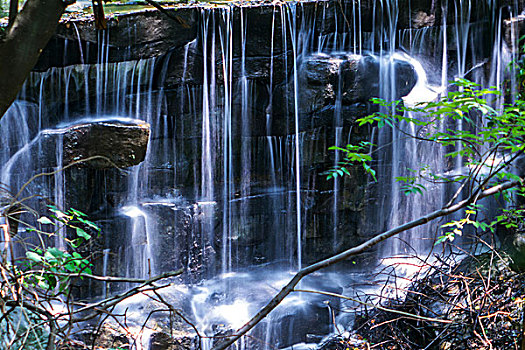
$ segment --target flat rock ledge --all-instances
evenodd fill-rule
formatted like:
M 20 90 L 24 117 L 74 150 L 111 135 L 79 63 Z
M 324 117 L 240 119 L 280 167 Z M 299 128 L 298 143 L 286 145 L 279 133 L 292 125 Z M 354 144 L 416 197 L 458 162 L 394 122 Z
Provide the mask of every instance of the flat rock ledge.
M 63 135 L 63 163 L 66 165 L 76 162 L 80 165 L 98 169 L 115 168 L 113 167 L 121 168 L 128 167 L 140 164 L 145 159 L 150 131 L 150 125 L 144 121 L 138 120 L 130 120 L 125 122 L 119 121 L 114 121 L 94 122 L 72 126 L 65 129 Z

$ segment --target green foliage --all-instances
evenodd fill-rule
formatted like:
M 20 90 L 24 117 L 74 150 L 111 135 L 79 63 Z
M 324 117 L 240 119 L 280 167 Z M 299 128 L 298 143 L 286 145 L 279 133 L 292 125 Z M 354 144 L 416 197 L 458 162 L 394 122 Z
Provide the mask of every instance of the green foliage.
M 410 176 L 404 176 L 396 177 L 395 180 L 402 183 L 401 189 L 405 195 L 418 194 L 423 194 L 424 191 L 426 191 L 426 187 L 420 183 L 416 182 L 420 179 L 419 171 L 412 169 L 408 168 L 408 171 L 414 174 Z
M 498 222 L 493 222 L 489 223 L 481 221 L 473 220 L 472 221 L 471 217 L 475 218 L 479 210 L 483 209 L 483 206 L 479 204 L 472 204 L 465 211 L 465 217 L 461 219 L 457 220 L 453 220 L 441 226 L 443 228 L 448 229 L 442 234 L 444 235 L 439 236 L 435 243 L 436 245 L 447 241 L 453 241 L 457 235 L 461 236 L 463 234 L 463 230 L 465 226 L 470 225 L 485 232 L 487 231 L 494 232 L 495 227 Z
M 39 274 L 32 274 L 25 280 L 26 285 L 33 284 L 43 289 L 51 290 L 58 287 L 58 292 L 63 292 L 68 286 L 69 280 L 71 276 L 66 274 L 70 273 L 75 274 L 83 272 L 91 274 L 90 264 L 88 260 L 83 258 L 80 254 L 76 252 L 70 253 L 62 251 L 56 248 L 51 247 L 44 251 L 40 249 L 35 249 L 26 253 L 28 262 L 26 266 L 33 270 L 40 268 Z M 63 276 L 61 273 L 67 273 Z
M 349 169 L 352 166 L 359 163 L 367 173 L 376 181 L 376 172 L 370 165 L 372 158 L 370 154 L 364 152 L 370 149 L 373 145 L 369 142 L 362 141 L 357 145 L 352 145 L 350 144 L 343 148 L 335 146 L 330 147 L 329 150 L 339 151 L 342 152 L 343 158 L 337 165 L 323 173 L 322 174 L 327 176 L 327 180 L 336 178 L 345 175 L 351 176 Z
M 56 223 L 46 217 L 41 217 L 38 221 L 42 223 L 56 225 L 63 225 L 75 230 L 77 237 L 69 242 L 73 248 L 77 248 L 81 244 L 90 239 L 91 239 L 91 235 L 86 232 L 87 228 L 99 232 L 102 230 L 94 223 L 87 219 L 87 215 L 75 209 L 70 209 L 65 213 L 54 206 L 48 205 L 49 209 L 52 213 L 51 217 L 58 223 Z
M 491 107 L 487 99 L 491 96 L 497 97 L 502 94 L 495 89 L 484 89 L 479 85 L 463 79 L 458 79 L 455 83 L 457 90 L 450 92 L 437 101 L 420 103 L 413 107 L 404 106 L 400 101 L 390 103 L 380 99 L 374 99 L 373 102 L 379 105 L 388 107 L 396 113 L 385 114 L 381 112 L 359 119 L 359 125 L 377 123 L 378 127 L 389 126 L 394 127 L 401 122 L 412 123 L 420 130 L 427 130 L 426 132 L 411 136 L 426 141 L 434 142 L 445 147 L 454 146 L 454 151 L 447 153 L 445 157 L 463 157 L 471 161 L 470 165 L 479 165 L 476 161 L 483 156 L 480 150 L 484 147 L 496 148 L 500 152 L 516 152 L 523 151 L 522 138 L 525 134 L 525 101 L 518 101 L 512 105 L 505 105 L 502 110 L 496 110 Z M 441 129 L 437 125 L 446 125 L 449 120 L 462 120 L 465 126 L 461 131 L 448 127 Z M 426 116 L 420 119 L 414 118 L 414 114 Z
M 496 217 L 496 222 L 502 225 L 508 229 L 518 229 L 520 225 L 524 222 L 525 218 L 525 208 L 521 207 L 509 209 L 503 209 L 502 213 Z
M 26 286 L 38 287 L 45 290 L 61 293 L 67 290 L 71 277 L 81 273 L 92 274 L 91 263 L 79 253 L 75 251 L 69 252 L 58 249 L 54 247 L 41 248 L 39 247 L 26 252 L 26 259 L 22 262 L 20 272 L 27 275 L 24 280 Z M 76 234 L 75 238 L 67 241 L 71 246 L 73 250 L 93 237 L 85 231 L 90 229 L 95 231 L 100 232 L 100 228 L 95 224 L 87 219 L 87 215 L 75 209 L 70 209 L 66 212 L 59 210 L 57 207 L 49 205 L 51 219 L 45 216 L 41 216 L 37 221 L 42 225 L 55 226 L 57 229 L 63 227 L 73 229 Z M 59 230 L 50 234 L 50 236 L 58 235 Z
M 455 161 L 460 159 L 466 170 L 461 174 L 456 174 L 447 177 L 435 174 L 427 165 L 422 165 L 420 170 L 408 169 L 408 175 L 395 177 L 401 184 L 400 189 L 405 195 L 422 194 L 427 190 L 420 180 L 424 179 L 430 182 L 456 182 L 468 196 L 487 187 L 508 181 L 515 181 L 521 179 L 508 168 L 510 163 L 525 152 L 525 100 L 520 99 L 510 104 L 492 102 L 504 100 L 501 92 L 494 88 L 486 88 L 464 79 L 456 79 L 454 89 L 435 101 L 420 103 L 413 106 L 405 106 L 402 101 L 390 102 L 376 98 L 371 101 L 381 107 L 381 111 L 357 120 L 359 126 L 374 125 L 380 128 L 386 127 L 397 128 L 402 124 L 410 124 L 415 127 L 410 130 L 415 130 L 413 135 L 401 130 L 405 137 L 414 138 L 422 142 L 430 142 L 442 147 L 445 157 Z M 495 226 L 500 223 L 513 228 L 525 214 L 522 209 L 506 210 L 491 223 L 479 222 L 472 219 L 478 209 L 475 205 L 467 210 L 463 219 L 452 221 L 442 226 L 444 233 L 438 238 L 437 243 L 453 240 L 456 235 L 461 235 L 465 226 L 470 225 L 483 231 L 493 231 Z M 349 174 L 347 167 L 359 163 L 375 178 L 375 173 L 370 167 L 371 153 L 363 154 L 363 145 L 349 146 L 345 148 L 331 147 L 345 153 L 345 160 L 327 172 L 329 179 Z M 501 195 L 507 204 L 513 200 L 513 190 L 504 191 Z M 525 64 L 518 73 L 518 81 L 525 82 Z M 457 122 L 461 122 L 462 128 L 453 127 Z

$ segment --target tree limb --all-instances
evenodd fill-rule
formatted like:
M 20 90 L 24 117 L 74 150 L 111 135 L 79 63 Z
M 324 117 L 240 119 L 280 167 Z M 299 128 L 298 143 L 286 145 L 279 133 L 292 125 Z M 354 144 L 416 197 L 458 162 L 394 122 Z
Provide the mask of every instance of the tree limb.
M 122 293 L 103 300 L 97 302 L 92 304 L 85 305 L 85 306 L 74 311 L 74 314 L 78 314 L 83 312 L 92 310 L 98 308 L 107 308 L 111 306 L 115 305 L 119 302 L 137 293 L 144 292 L 143 288 L 149 285 L 154 285 L 154 282 L 159 281 L 159 280 L 180 275 L 184 271 L 181 269 L 176 271 L 172 272 L 165 273 L 145 281 L 139 286 L 133 288 Z M 73 319 L 72 322 L 78 322 L 78 320 Z
M 3 116 L 16 97 L 27 77 L 35 65 L 42 51 L 54 33 L 61 17 L 67 5 L 61 0 L 28 0 L 9 26 L 5 37 L 0 43 L 0 118 Z
M 92 5 L 94 18 L 95 26 L 97 30 L 106 30 L 107 28 L 107 22 L 104 11 L 102 0 L 92 0 Z
M 64 277 L 75 278 L 79 277 L 84 278 L 105 282 L 133 283 L 148 284 L 158 280 L 170 277 L 174 277 L 179 275 L 183 273 L 182 269 L 177 270 L 173 272 L 166 273 L 155 277 L 151 279 L 129 278 L 125 277 L 105 276 L 94 275 L 85 273 L 73 273 L 53 272 L 49 272 L 43 269 L 41 270 L 29 270 L 24 272 L 17 275 L 12 278 L 13 279 L 19 278 L 21 276 L 30 275 L 38 273 Z
M 9 7 L 9 11 L 8 26 L 11 26 L 14 22 L 18 13 L 18 0 L 10 0 Z
M 383 241 L 404 231 L 420 226 L 440 217 L 448 215 L 468 206 L 475 201 L 495 194 L 522 184 L 522 180 L 506 182 L 492 187 L 454 205 L 430 213 L 418 219 L 409 222 L 377 235 L 361 244 L 329 258 L 325 259 L 299 270 L 296 274 L 280 291 L 277 295 L 273 298 L 254 316 L 232 336 L 221 341 L 214 346 L 211 350 L 224 350 L 240 338 L 249 331 L 263 319 L 284 300 L 285 297 L 292 292 L 299 282 L 306 276 L 324 268 L 335 264 L 365 251 Z

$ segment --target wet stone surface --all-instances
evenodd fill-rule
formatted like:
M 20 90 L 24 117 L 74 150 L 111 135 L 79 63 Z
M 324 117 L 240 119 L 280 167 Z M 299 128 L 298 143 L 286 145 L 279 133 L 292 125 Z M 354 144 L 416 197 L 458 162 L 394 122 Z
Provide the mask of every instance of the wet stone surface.
M 64 164 L 79 163 L 78 165 L 101 169 L 118 167 L 119 168 L 129 167 L 141 163 L 144 159 L 147 149 L 150 125 L 142 121 L 133 121 L 129 123 L 121 123 L 108 121 L 74 126 L 67 128 L 63 134 L 64 156 Z

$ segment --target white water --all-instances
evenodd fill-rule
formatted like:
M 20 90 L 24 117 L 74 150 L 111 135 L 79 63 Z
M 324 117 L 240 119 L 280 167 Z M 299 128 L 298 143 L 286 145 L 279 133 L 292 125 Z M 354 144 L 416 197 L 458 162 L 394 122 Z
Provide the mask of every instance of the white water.
M 361 1 L 345 4 L 348 23 L 343 20 L 338 7 L 320 3 L 317 22 L 313 15 L 297 16 L 304 8 L 299 4 L 276 5 L 273 10 L 270 35 L 270 73 L 265 88 L 270 96 L 264 109 L 264 132 L 254 136 L 258 121 L 253 108 L 260 100 L 260 83 L 250 75 L 250 18 L 246 9 L 236 10 L 232 7 L 202 10 L 198 39 L 184 46 L 184 65 L 178 95 L 152 85 L 160 70 L 162 80 L 169 72 L 168 63 L 157 59 L 112 63 L 108 60 L 110 33 L 99 35 L 98 65 L 77 65 L 33 74 L 26 86 L 36 97 L 36 104 L 18 101 L 0 123 L 1 140 L 12 139 L 12 144 L 2 144 L 0 155 L 3 182 L 19 187 L 23 177 L 13 183 L 15 164 L 24 164 L 28 153 L 21 150 L 37 135 L 28 126 L 38 124 L 37 130 L 57 126 L 58 122 L 50 118 L 52 108 L 45 103 L 55 97 L 63 120 L 95 120 L 102 115 L 115 114 L 145 120 L 153 126 L 146 161 L 130 170 L 125 179 L 126 197 L 116 204 L 116 211 L 126 217 L 129 231 L 117 251 L 110 241 L 104 252 L 104 272 L 112 262 L 109 252 L 117 256 L 128 276 L 145 278 L 184 263 L 189 270 L 199 266 L 204 277 L 223 276 L 192 292 L 193 316 L 199 328 L 211 330 L 216 318 L 224 318 L 229 326 L 237 329 L 256 309 L 256 303 L 241 294 L 211 307 L 208 298 L 219 289 L 226 294 L 234 289 L 234 278 L 245 279 L 256 292 L 271 285 L 271 295 L 290 277 L 288 270 L 296 270 L 321 256 L 307 255 L 313 240 L 329 231 L 331 249 L 340 249 L 346 233 L 340 231 L 345 219 L 345 183 L 339 180 L 329 187 L 332 192 L 328 218 L 314 215 L 313 196 L 320 179 L 308 166 L 317 164 L 311 159 L 331 145 L 320 142 L 324 130 L 306 131 L 299 98 L 304 87 L 300 85 L 304 60 L 314 52 L 328 54 L 336 52 L 359 55 L 372 51 L 380 64 L 381 96 L 389 99 L 396 97 L 395 61 L 402 60 L 411 63 L 418 75 L 416 87 L 404 101 L 409 104 L 430 100 L 445 92 L 450 78 L 481 74 L 474 68 L 485 60 L 474 48 L 480 40 L 474 25 L 463 19 L 473 11 L 471 1 L 458 0 L 452 9 L 457 20 L 447 24 L 446 17 L 437 27 L 405 30 L 397 27 L 402 10 L 396 0 L 381 0 L 373 9 L 371 32 L 363 32 Z M 356 223 L 373 229 L 372 233 L 403 223 L 441 205 L 446 190 L 429 183 L 425 193 L 415 201 L 403 195 L 394 177 L 410 175 L 407 168 L 418 169 L 428 164 L 436 174 L 444 172 L 441 152 L 420 142 L 405 140 L 400 130 L 384 129 L 371 141 L 386 149 L 378 171 L 381 187 L 366 224 Z M 405 234 L 380 250 L 381 254 L 394 255 L 405 254 L 418 255 L 431 249 L 434 232 L 425 227 Z M 513 57 L 501 38 L 501 25 L 495 27 L 490 79 L 496 84 L 503 81 L 505 64 Z M 331 133 L 335 144 L 343 146 L 353 133 L 343 126 L 343 92 L 337 91 Z M 280 336 L 278 320 L 299 310 L 302 298 L 289 298 L 283 312 L 270 315 L 264 335 L 267 344 Z M 281 277 L 278 283 L 251 270 L 244 276 L 238 275 L 254 261 L 281 263 L 274 275 Z M 202 49 L 202 86 L 195 86 L 185 80 L 192 74 L 191 50 Z M 66 206 L 64 174 L 58 171 L 48 189 L 59 206 Z M 168 242 L 165 233 L 191 225 L 191 242 Z M 167 207 L 173 213 L 191 211 L 182 221 L 178 215 L 158 215 L 149 204 L 153 201 Z M 289 90 L 279 90 L 278 66 L 289 73 L 283 79 Z M 161 249 L 172 250 L 174 255 L 190 255 L 187 259 L 177 257 L 167 263 Z M 330 15 L 339 18 L 332 33 L 323 31 Z M 293 103 L 275 108 L 274 101 L 280 95 L 287 95 Z M 167 115 L 168 103 L 180 103 L 180 115 Z M 269 240 L 264 253 L 251 246 L 265 239 Z M 414 135 L 416 130 L 413 125 L 403 125 L 401 131 Z M 277 123 L 284 113 L 290 117 L 285 127 Z M 57 168 L 61 167 L 61 146 L 57 145 Z M 185 154 L 191 151 L 198 155 L 185 164 Z M 432 48 L 431 37 L 442 38 Z M 251 234 L 255 237 L 246 244 L 242 239 Z M 454 166 L 460 172 L 462 159 L 458 159 Z M 117 183 L 125 177 L 115 176 L 109 180 Z M 73 92 L 81 96 L 73 106 Z M 399 54 L 400 44 L 408 53 Z M 291 38 L 277 44 L 279 37 Z M 203 342 L 204 349 L 211 345 L 208 340 Z M 338 153 L 329 163 L 340 160 Z M 27 180 L 31 171 L 22 171 Z M 501 20 L 499 12 L 490 16 Z M 431 58 L 424 55 L 432 49 Z

